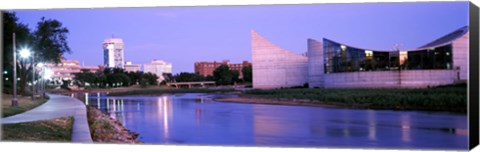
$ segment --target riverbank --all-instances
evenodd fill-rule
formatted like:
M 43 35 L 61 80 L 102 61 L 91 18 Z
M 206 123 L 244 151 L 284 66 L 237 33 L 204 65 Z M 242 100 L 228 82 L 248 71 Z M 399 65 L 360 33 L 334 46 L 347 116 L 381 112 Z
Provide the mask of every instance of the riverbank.
M 94 142 L 109 143 L 142 143 L 137 139 L 138 135 L 137 133 L 131 132 L 126 128 L 119 122 L 111 118 L 107 115 L 103 113 L 99 110 L 93 107 L 87 107 L 88 121 L 92 138 Z
M 216 89 L 210 88 L 153 88 L 149 89 L 133 90 L 114 92 L 107 94 L 110 96 L 123 96 L 140 95 L 153 96 L 165 94 L 187 93 L 220 93 L 235 92 L 236 90 L 232 88 L 219 88 L 221 89 L 215 88 Z
M 103 93 L 110 92 L 108 93 L 115 92 L 126 92 L 134 90 L 141 90 L 158 88 L 160 87 L 156 86 L 151 86 L 144 88 L 142 88 L 138 86 L 130 86 L 132 87 L 127 87 L 109 88 L 90 88 L 79 90 L 75 90 L 57 89 L 52 89 L 48 91 L 51 93 L 58 94 L 62 94 L 81 93 Z
M 20 123 L 8 124 L 2 124 L 2 140 L 13 141 L 38 141 L 36 142 L 54 141 L 58 142 L 59 141 L 71 141 L 73 121 L 73 117 L 64 117 L 60 118 L 48 120 L 38 121 Z
M 359 108 L 368 109 L 410 110 L 443 111 L 462 113 L 466 113 L 467 109 L 467 88 L 465 83 L 458 85 L 442 86 L 433 88 L 413 89 L 309 89 L 305 88 L 287 89 L 255 90 L 246 91 L 238 97 L 225 98 L 215 99 L 218 101 L 231 102 L 267 104 L 296 105 L 311 106 L 334 107 Z
M 338 105 L 329 104 L 325 104 L 317 102 L 318 103 L 313 103 L 308 100 L 288 100 L 274 99 L 264 98 L 252 96 L 247 96 L 243 95 L 239 97 L 215 98 L 214 101 L 227 102 L 245 103 L 250 104 L 262 104 L 279 105 L 283 105 L 302 106 L 307 106 L 326 107 L 342 107 Z
M 18 106 L 15 107 L 11 106 L 11 103 L 13 95 L 9 94 L 2 94 L 2 110 L 1 108 L 2 114 L 2 118 L 22 113 L 29 110 L 39 106 L 43 104 L 47 101 L 48 101 L 48 97 L 44 98 L 37 98 L 33 101 L 31 100 L 31 96 L 21 96 L 19 95 L 17 96 Z

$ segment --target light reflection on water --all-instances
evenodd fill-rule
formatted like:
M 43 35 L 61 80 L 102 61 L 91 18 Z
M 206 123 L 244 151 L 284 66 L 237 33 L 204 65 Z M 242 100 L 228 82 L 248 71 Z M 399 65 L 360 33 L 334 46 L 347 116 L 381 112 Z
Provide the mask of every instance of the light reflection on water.
M 100 94 L 87 94 L 80 98 L 88 105 L 96 107 L 120 122 L 130 130 L 139 133 L 139 139 L 145 143 L 168 144 L 213 145 L 233 145 L 256 146 L 319 147 L 323 146 L 334 147 L 411 148 L 434 149 L 466 149 L 468 144 L 467 131 L 467 116 L 458 114 L 434 112 L 345 109 L 312 107 L 230 103 L 216 102 L 211 99 L 217 95 L 207 94 L 182 94 L 153 97 L 140 97 L 136 96 L 118 97 L 110 97 Z

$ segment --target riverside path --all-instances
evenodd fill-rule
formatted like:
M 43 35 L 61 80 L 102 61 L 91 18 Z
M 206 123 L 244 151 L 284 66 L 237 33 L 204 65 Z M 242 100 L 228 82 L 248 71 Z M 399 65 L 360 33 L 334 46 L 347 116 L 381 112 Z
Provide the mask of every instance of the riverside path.
M 2 124 L 6 124 L 46 120 L 62 117 L 73 116 L 74 118 L 72 133 L 72 142 L 79 143 L 93 143 L 91 136 L 87 119 L 87 115 L 86 106 L 80 100 L 67 96 L 51 94 L 47 94 L 50 98 L 47 102 L 35 108 L 20 114 L 15 115 L 1 119 Z

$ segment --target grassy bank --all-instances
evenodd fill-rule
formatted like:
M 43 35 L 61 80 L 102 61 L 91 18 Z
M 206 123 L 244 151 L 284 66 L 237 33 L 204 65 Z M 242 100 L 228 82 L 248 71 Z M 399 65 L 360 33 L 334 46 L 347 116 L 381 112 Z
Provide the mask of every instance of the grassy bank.
M 137 138 L 139 134 L 131 132 L 120 124 L 121 123 L 111 118 L 107 115 L 103 113 L 99 110 L 95 108 L 87 106 L 87 111 L 88 121 L 92 138 L 94 142 L 111 143 L 141 143 Z
M 31 96 L 17 96 L 18 106 L 14 107 L 11 106 L 12 96 L 11 94 L 2 94 L 2 117 L 6 117 L 25 112 L 38 106 L 43 104 L 44 103 L 48 100 L 48 96 L 47 99 L 41 98 L 36 98 L 36 100 L 32 101 L 31 98 Z
M 256 98 L 269 98 L 287 102 L 291 102 L 293 100 L 302 100 L 307 102 L 316 103 L 336 105 L 346 107 L 362 108 L 381 109 L 408 110 L 423 110 L 444 111 L 448 111 L 465 113 L 467 109 L 467 84 L 461 84 L 459 85 L 441 86 L 441 87 L 417 89 L 308 89 L 304 88 L 292 89 L 255 90 L 246 91 L 244 95 L 245 97 Z
M 73 117 L 64 117 L 50 120 L 38 121 L 21 123 L 9 124 L 4 124 L 2 127 L 2 140 L 13 141 L 71 141 L 72 128 L 73 124 Z
M 152 89 L 147 89 L 135 90 L 131 90 L 123 92 L 113 92 L 108 95 L 111 96 L 118 96 L 137 95 L 157 95 L 166 94 L 185 93 L 220 93 L 233 92 L 236 90 L 232 89 L 218 89 L 198 88 L 178 88 L 180 89 L 172 88 L 156 88 Z

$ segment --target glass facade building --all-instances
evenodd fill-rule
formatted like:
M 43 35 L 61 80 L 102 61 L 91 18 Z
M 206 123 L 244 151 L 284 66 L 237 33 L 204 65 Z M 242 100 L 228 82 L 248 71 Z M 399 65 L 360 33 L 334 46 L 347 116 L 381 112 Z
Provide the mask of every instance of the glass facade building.
M 323 39 L 324 61 L 324 73 L 358 72 L 359 71 L 379 71 L 398 70 L 435 69 L 452 69 L 452 48 L 451 44 L 440 46 L 422 49 L 406 51 L 382 51 L 363 49 L 353 47 L 338 43 L 328 39 Z

